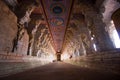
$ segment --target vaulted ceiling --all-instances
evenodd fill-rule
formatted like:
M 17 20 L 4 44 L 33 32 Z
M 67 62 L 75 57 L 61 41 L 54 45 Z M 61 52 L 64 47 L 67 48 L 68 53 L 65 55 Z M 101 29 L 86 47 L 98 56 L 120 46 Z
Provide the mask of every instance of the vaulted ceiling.
M 70 16 L 70 12 L 72 4 L 73 3 L 72 0 L 42 0 L 44 10 L 45 14 L 48 24 L 49 29 L 51 33 L 53 39 L 54 47 L 56 51 L 57 52 L 61 52 L 63 44 L 65 32 L 66 29 L 68 24 L 68 20 Z

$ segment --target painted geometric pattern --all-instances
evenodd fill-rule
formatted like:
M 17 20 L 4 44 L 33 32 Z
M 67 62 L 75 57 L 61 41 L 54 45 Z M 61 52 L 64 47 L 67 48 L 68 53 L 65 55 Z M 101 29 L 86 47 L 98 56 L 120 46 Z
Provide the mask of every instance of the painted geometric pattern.
M 53 39 L 54 44 L 55 46 L 54 45 L 56 52 L 60 52 L 62 48 L 64 38 L 66 27 L 68 20 L 69 15 L 72 2 L 72 0 L 42 0 L 43 2 L 43 4 L 47 18 L 49 26 Z

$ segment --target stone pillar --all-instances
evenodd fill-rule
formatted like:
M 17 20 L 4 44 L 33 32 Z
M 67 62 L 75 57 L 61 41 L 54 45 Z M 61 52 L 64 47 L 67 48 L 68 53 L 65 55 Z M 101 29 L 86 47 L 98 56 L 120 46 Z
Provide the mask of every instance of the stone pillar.
M 109 50 L 113 50 L 114 48 L 113 44 L 110 38 L 108 33 L 107 32 L 106 30 L 105 32 L 105 24 L 103 23 L 101 15 L 97 14 L 95 18 L 94 19 L 94 24 L 96 28 L 97 33 L 97 37 L 96 35 L 98 42 L 98 44 L 100 48 L 100 51 Z
M 29 37 L 27 33 L 27 30 L 23 28 L 20 32 L 19 35 L 18 41 L 17 48 L 14 52 L 20 54 L 27 55 L 28 44 L 29 42 Z
M 35 8 L 35 6 L 31 1 L 28 5 L 26 2 L 24 3 L 22 3 L 22 5 L 20 5 L 20 9 L 16 10 L 16 12 L 15 12 L 18 18 L 18 27 L 19 28 L 18 31 L 19 29 L 18 34 L 17 38 L 18 36 L 17 43 L 17 50 L 16 51 L 17 53 L 27 55 L 28 50 L 27 50 L 29 46 L 29 38 L 27 30 L 28 26 L 29 25 L 25 25 L 29 23 L 31 19 L 30 20 L 30 16 L 32 12 Z M 23 4 L 25 5 L 23 6 L 22 6 Z
M 30 41 L 29 39 L 29 45 L 30 43 L 29 50 L 29 55 L 36 56 L 37 56 L 37 52 L 36 55 L 33 50 L 34 45 L 35 41 L 35 39 L 36 31 L 37 31 L 39 24 L 40 26 L 41 20 L 36 20 L 36 24 L 34 24 L 35 26 L 32 31 L 31 34 L 32 37 Z
M 90 24 L 88 25 L 92 27 L 90 28 L 94 28 L 92 29 L 91 30 L 95 37 L 97 49 L 97 51 L 102 51 L 113 50 L 114 47 L 112 42 L 108 34 L 105 30 L 105 25 L 102 20 L 102 16 L 101 15 L 96 13 L 97 12 L 88 12 L 86 16 L 86 21 L 87 19 Z
M 104 24 L 102 18 L 103 18 L 102 14 L 97 12 L 93 7 L 90 7 L 86 6 L 89 7 L 85 10 L 84 11 L 85 17 L 87 24 L 88 27 L 92 28 L 90 29 L 92 33 L 93 36 L 94 34 L 94 39 L 96 43 L 97 49 L 97 51 L 104 51 L 113 50 L 114 48 L 114 46 L 106 30 L 105 29 L 105 22 Z M 88 25 L 89 23 L 89 26 Z
M 120 8 L 115 12 L 113 13 L 112 18 L 114 22 L 116 29 L 119 35 L 119 39 L 120 37 Z
M 81 28 L 80 36 L 82 43 L 82 44 L 84 47 L 86 51 L 86 53 L 87 55 L 92 53 L 93 52 L 93 48 L 90 34 L 89 32 L 90 32 L 87 28 L 86 26 L 82 27 Z
M 84 47 L 86 51 L 86 54 L 91 54 L 93 52 L 93 48 L 91 38 L 90 32 L 86 24 L 85 20 L 85 16 L 82 14 L 78 14 L 74 15 L 73 19 L 75 16 L 74 23 L 76 24 L 78 32 L 77 30 L 77 33 L 75 32 L 76 33 L 75 36 L 78 35 L 79 35 L 79 36 L 81 39 L 81 43 Z M 78 39 L 77 37 L 76 39 Z M 80 40 L 80 39 L 79 38 L 79 40 Z

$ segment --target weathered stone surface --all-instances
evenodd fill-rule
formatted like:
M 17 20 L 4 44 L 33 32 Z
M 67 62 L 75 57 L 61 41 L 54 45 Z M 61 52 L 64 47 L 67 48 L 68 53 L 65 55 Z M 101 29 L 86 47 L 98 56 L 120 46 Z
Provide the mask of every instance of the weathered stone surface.
M 3 0 L 0 0 L 0 51 L 4 51 L 9 52 L 12 50 L 13 46 L 13 41 L 16 36 L 17 32 L 17 18 L 14 14 L 14 13 L 10 11 L 8 7 L 1 1 Z
M 48 35 L 50 35 L 46 26 L 46 25 L 41 24 L 37 29 L 37 31 L 35 32 L 36 33 L 32 35 L 34 36 L 33 39 L 32 45 L 33 43 L 32 48 L 32 56 L 44 57 L 45 58 L 49 57 L 50 55 L 54 55 L 55 52 L 52 45 L 51 46 L 50 38 L 52 38 Z
M 29 37 L 27 31 L 24 29 L 23 28 L 20 35 L 19 33 L 19 37 L 18 42 L 16 47 L 16 51 L 15 49 L 14 52 L 20 54 L 27 55 L 28 47 L 29 41 Z

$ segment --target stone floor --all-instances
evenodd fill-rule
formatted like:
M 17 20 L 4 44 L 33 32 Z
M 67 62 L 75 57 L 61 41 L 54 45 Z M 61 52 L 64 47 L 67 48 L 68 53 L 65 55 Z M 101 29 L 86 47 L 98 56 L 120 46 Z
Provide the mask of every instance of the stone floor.
M 21 72 L 10 76 L 4 77 L 0 77 L 0 80 L 120 80 L 120 75 L 118 75 L 102 71 L 87 69 L 88 68 L 83 68 L 69 64 L 61 62 L 56 62 L 52 63 L 39 67 L 29 70 L 25 71 L 26 72 Z

